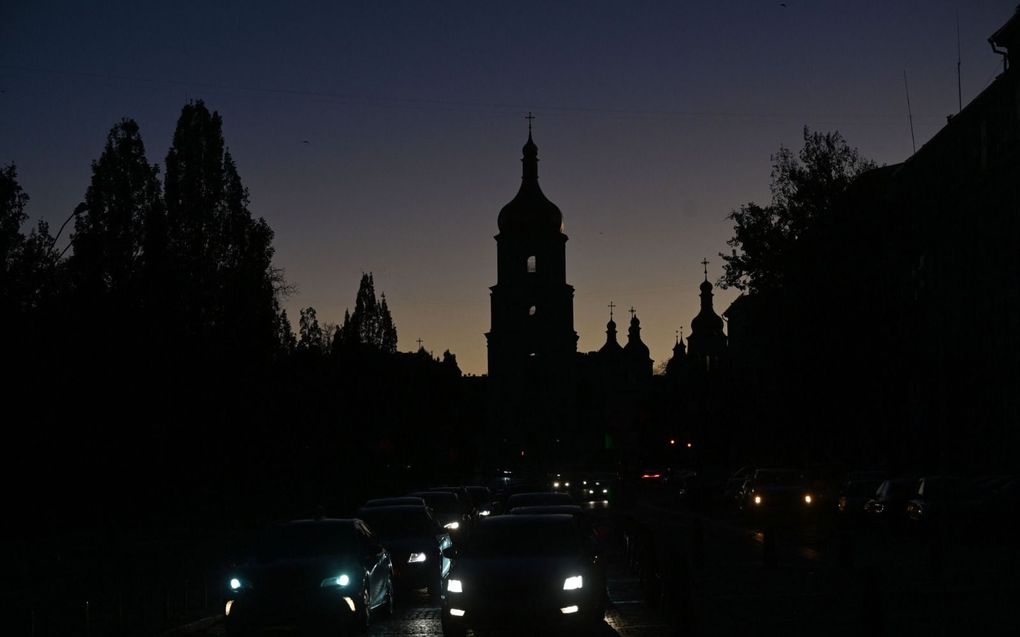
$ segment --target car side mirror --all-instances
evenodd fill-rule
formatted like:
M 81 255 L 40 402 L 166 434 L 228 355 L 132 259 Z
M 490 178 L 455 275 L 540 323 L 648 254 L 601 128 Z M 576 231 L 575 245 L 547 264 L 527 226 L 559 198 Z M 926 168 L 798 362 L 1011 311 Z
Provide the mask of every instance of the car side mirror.
M 449 559 L 457 559 L 459 555 L 459 552 L 457 548 L 452 546 L 442 549 L 442 557 Z

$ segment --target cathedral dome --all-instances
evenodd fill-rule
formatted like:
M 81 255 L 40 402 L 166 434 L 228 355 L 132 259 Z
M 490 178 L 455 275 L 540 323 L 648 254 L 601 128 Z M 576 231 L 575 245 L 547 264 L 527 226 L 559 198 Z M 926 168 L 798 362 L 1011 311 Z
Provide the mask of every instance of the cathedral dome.
M 537 235 L 563 232 L 563 216 L 558 207 L 546 198 L 539 186 L 537 172 L 537 147 L 529 132 L 529 138 L 523 149 L 523 174 L 521 187 L 515 197 L 503 207 L 498 216 L 498 228 L 501 233 Z
M 692 320 L 691 325 L 693 333 L 701 335 L 705 334 L 721 332 L 723 328 L 723 320 L 710 308 L 703 308 L 701 312 Z

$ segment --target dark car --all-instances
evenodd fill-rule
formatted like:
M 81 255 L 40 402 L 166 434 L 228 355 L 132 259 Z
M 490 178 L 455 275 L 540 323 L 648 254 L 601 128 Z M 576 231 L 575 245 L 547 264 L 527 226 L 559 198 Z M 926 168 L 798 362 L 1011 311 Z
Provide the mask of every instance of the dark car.
M 885 472 L 874 470 L 870 471 L 856 471 L 848 473 L 840 486 L 837 504 L 837 509 L 840 514 L 847 517 L 852 517 L 863 514 L 865 503 L 875 492 L 879 486 L 886 478 Z
M 906 503 L 905 510 L 906 518 L 915 531 L 928 532 L 941 522 L 947 522 L 957 529 L 983 524 L 986 510 L 984 490 L 999 485 L 1005 481 L 995 476 L 987 476 L 980 479 L 966 479 L 954 476 L 925 476 L 919 479 L 916 494 Z
M 394 580 L 398 586 L 412 588 L 428 587 L 430 595 L 439 596 L 450 567 L 450 560 L 442 555 L 442 550 L 453 545 L 449 533 L 439 525 L 425 506 L 404 506 L 362 508 L 357 516 L 364 521 L 390 554 L 393 566 Z
M 535 515 L 562 514 L 571 515 L 580 519 L 586 519 L 586 513 L 579 505 L 573 504 L 560 504 L 556 505 L 535 505 L 515 507 L 509 512 L 514 515 Z
M 748 466 L 743 466 L 738 469 L 726 479 L 723 489 L 723 499 L 727 501 L 731 501 L 739 504 L 744 494 L 744 487 L 746 483 L 753 475 L 754 471 L 754 467 Z
M 364 509 L 378 507 L 403 506 L 405 505 L 416 506 L 426 506 L 425 500 L 419 497 L 409 496 L 402 496 L 398 497 L 392 497 L 372 499 L 365 502 L 361 508 Z
M 345 624 L 369 625 L 374 609 L 383 608 L 391 612 L 393 604 L 393 581 L 390 555 L 360 519 L 318 519 L 295 521 L 274 525 L 264 530 L 255 541 L 251 557 L 235 567 L 227 581 L 228 599 L 225 609 L 228 634 L 245 634 L 261 628 L 296 628 L 302 631 L 337 630 Z
M 872 520 L 897 525 L 905 522 L 906 505 L 909 499 L 916 494 L 918 486 L 918 478 L 897 478 L 884 480 L 864 505 L 865 514 Z
M 776 513 L 792 513 L 810 511 L 816 505 L 815 497 L 809 488 L 804 473 L 795 469 L 773 468 L 771 469 L 757 469 L 744 487 L 744 493 L 741 503 L 743 510 L 753 514 Z
M 471 494 L 465 486 L 439 486 L 437 487 L 431 487 L 429 491 L 436 491 L 447 492 L 456 494 L 461 504 L 463 512 L 468 516 L 469 522 L 473 522 L 478 515 L 477 506 Z
M 589 473 L 581 475 L 575 484 L 576 488 L 572 491 L 581 502 L 594 502 L 609 501 L 617 496 L 618 480 L 614 474 L 604 473 Z
M 607 602 L 605 572 L 587 532 L 572 515 L 507 515 L 481 520 L 470 541 L 463 549 L 457 549 L 442 608 L 442 628 L 446 637 L 463 636 L 468 628 L 504 627 L 514 624 L 530 624 L 543 627 L 593 627 L 602 621 Z
M 493 514 L 495 509 L 495 504 L 491 490 L 488 487 L 476 485 L 469 485 L 465 487 L 470 497 L 479 517 L 485 517 Z
M 465 532 L 470 521 L 469 504 L 462 502 L 458 494 L 445 491 L 418 491 L 408 495 L 422 498 L 427 506 L 432 510 L 432 515 L 442 527 L 451 532 L 451 536 L 455 538 L 461 535 Z
M 560 492 L 545 492 L 516 493 L 508 498 L 506 505 L 506 511 L 512 511 L 514 508 L 534 506 L 563 505 L 575 504 L 574 500 L 569 494 Z

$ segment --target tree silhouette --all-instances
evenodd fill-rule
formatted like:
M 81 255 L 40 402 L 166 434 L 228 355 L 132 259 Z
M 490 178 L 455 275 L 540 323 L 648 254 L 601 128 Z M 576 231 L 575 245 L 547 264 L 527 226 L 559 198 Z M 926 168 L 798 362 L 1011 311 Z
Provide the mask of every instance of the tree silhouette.
M 266 358 L 281 347 L 278 295 L 283 289 L 282 273 L 272 266 L 273 232 L 263 218 L 254 219 L 249 209 L 249 195 L 240 178 L 235 162 L 225 146 L 220 115 L 207 109 L 202 101 L 188 103 L 182 110 L 166 162 L 165 198 L 167 215 L 167 237 L 177 276 L 173 286 L 178 303 L 178 320 L 185 333 L 246 358 Z
M 720 285 L 756 292 L 781 288 L 788 269 L 791 249 L 817 220 L 831 209 L 834 201 L 858 175 L 877 166 L 874 162 L 861 158 L 857 150 L 850 147 L 838 132 L 820 133 L 803 128 L 804 147 L 795 155 L 790 149 L 783 147 L 774 155 L 770 186 L 772 201 L 766 207 L 751 202 L 730 213 L 727 218 L 734 222 L 734 236 L 726 243 L 733 249 L 730 255 L 720 254 L 725 263 Z
M 58 257 L 53 248 L 53 240 L 49 233 L 48 226 L 43 220 L 26 236 L 22 233 L 21 228 L 28 218 L 25 208 L 30 198 L 18 183 L 16 166 L 12 164 L 0 168 L 0 310 L 8 319 L 13 314 L 22 315 L 37 308 L 42 297 L 49 294 Z
M 345 313 L 344 321 L 340 329 L 339 342 L 346 345 L 359 344 L 387 353 L 395 353 L 397 346 L 397 333 L 384 293 L 379 301 L 376 297 L 372 273 L 364 273 L 361 279 L 353 313 Z
M 322 354 L 325 350 L 325 334 L 318 321 L 315 309 L 312 306 L 304 309 L 300 310 L 299 329 L 299 339 L 297 343 L 297 351 L 306 352 L 316 354 Z
M 108 134 L 103 154 L 92 165 L 92 178 L 82 203 L 77 210 L 70 268 L 79 291 L 93 308 L 102 303 L 113 313 L 122 312 L 129 305 L 139 305 L 140 293 L 152 288 L 142 278 L 152 270 L 143 266 L 147 248 L 162 253 L 162 246 L 157 246 L 153 238 L 162 235 L 163 210 L 157 166 L 148 163 L 137 123 L 128 118 L 116 123 Z M 153 224 L 153 233 L 146 232 L 148 224 Z

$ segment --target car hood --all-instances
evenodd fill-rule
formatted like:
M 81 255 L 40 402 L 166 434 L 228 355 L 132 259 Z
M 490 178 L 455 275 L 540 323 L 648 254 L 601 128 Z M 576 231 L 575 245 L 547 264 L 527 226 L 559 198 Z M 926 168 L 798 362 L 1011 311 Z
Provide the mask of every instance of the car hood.
M 754 487 L 754 492 L 767 495 L 769 494 L 778 495 L 793 495 L 807 493 L 811 492 L 806 485 L 758 485 Z
M 346 574 L 354 581 L 358 581 L 364 568 L 353 557 L 343 556 L 314 558 L 248 562 L 239 569 L 239 575 L 246 585 L 260 591 L 282 589 L 302 589 L 319 587 L 324 579 Z
M 584 560 L 575 556 L 545 556 L 541 557 L 516 557 L 494 558 L 465 557 L 455 561 L 450 577 L 463 581 L 465 594 L 481 593 L 512 594 L 527 594 L 543 591 L 553 592 L 562 591 L 564 582 L 567 577 L 588 574 L 589 570 Z
M 415 537 L 391 538 L 381 538 L 382 543 L 391 554 L 400 554 L 416 552 L 427 552 L 436 550 L 439 543 L 435 536 L 419 536 Z

